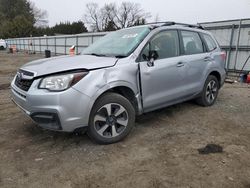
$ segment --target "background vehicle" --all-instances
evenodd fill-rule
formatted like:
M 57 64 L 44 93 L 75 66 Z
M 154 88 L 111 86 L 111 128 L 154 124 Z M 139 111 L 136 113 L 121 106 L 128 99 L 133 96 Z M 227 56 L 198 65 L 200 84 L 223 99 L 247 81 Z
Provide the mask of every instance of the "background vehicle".
M 1 39 L 0 40 L 0 50 L 3 50 L 7 48 L 7 44 L 5 40 Z
M 214 104 L 225 79 L 225 53 L 221 51 L 220 47 L 211 34 L 203 30 L 200 26 L 183 24 L 177 24 L 173 22 L 160 23 L 129 28 L 114 32 L 104 37 L 85 50 L 81 55 L 72 57 L 59 57 L 31 62 L 19 69 L 11 85 L 13 101 L 40 126 L 53 130 L 71 132 L 86 127 L 88 135 L 97 142 L 103 144 L 115 143 L 126 137 L 133 127 L 136 115 L 148 112 L 188 100 L 195 99 L 203 106 L 210 106 Z

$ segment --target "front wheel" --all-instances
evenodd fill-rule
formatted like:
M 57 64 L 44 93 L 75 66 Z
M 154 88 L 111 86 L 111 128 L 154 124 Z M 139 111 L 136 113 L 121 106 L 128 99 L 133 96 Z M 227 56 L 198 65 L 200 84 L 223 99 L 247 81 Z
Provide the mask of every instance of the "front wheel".
M 207 106 L 212 106 L 215 102 L 217 98 L 219 90 L 219 84 L 218 80 L 215 76 L 211 75 L 209 75 L 206 81 L 202 92 L 200 97 L 196 100 L 198 104 L 199 104 L 206 107 Z
M 118 94 L 114 93 L 107 93 L 100 97 L 95 103 L 91 112 L 90 117 L 89 123 L 88 132 L 89 137 L 95 141 L 100 144 L 111 144 L 120 141 L 126 137 L 129 133 L 134 125 L 135 119 L 135 110 L 133 106 L 129 101 L 129 100 L 122 96 Z

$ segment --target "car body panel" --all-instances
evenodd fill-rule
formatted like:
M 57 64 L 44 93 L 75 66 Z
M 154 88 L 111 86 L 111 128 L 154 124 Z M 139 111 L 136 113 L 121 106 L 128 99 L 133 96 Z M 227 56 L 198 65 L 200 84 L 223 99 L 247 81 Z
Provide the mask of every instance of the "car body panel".
M 55 113 L 59 116 L 61 123 L 63 129 L 62 130 L 66 132 L 73 132 L 75 129 L 89 125 L 88 124 L 88 117 L 90 109 L 89 104 L 90 98 L 82 93 L 81 93 L 73 88 L 71 88 L 66 91 L 58 93 L 52 92 L 45 90 L 38 90 L 37 87 L 40 81 L 41 80 L 35 80 L 32 86 L 28 92 L 23 92 L 22 90 L 15 86 L 14 82 L 11 83 L 11 97 L 20 108 L 29 116 L 38 112 Z
M 166 104 L 170 101 L 180 98 L 184 97 L 186 94 L 185 89 L 186 91 L 185 83 L 184 85 L 186 72 L 185 70 L 185 66 L 181 67 L 176 66 L 181 61 L 182 57 L 175 57 L 173 58 L 156 60 L 154 63 L 154 66 L 150 67 L 147 64 L 147 62 L 140 62 L 141 81 L 142 89 L 142 94 L 144 111 L 150 111 L 151 109 L 155 109 L 160 105 Z
M 221 58 L 221 51 L 219 47 L 212 52 L 208 52 L 194 55 L 181 55 L 177 57 L 160 60 L 155 60 L 154 66 L 149 67 L 146 61 L 139 61 L 138 59 L 142 50 L 149 40 L 156 34 L 164 30 L 173 29 L 177 30 L 184 28 L 177 26 L 166 26 L 153 29 L 144 39 L 130 56 L 124 58 L 104 57 L 98 57 L 89 55 L 65 56 L 34 61 L 23 66 L 21 69 L 34 73 L 34 81 L 28 91 L 26 92 L 17 87 L 14 79 L 11 85 L 11 89 L 12 97 L 16 104 L 24 110 L 26 114 L 30 116 L 35 113 L 40 112 L 49 112 L 58 114 L 63 131 L 71 132 L 79 128 L 88 126 L 91 110 L 96 100 L 106 92 L 118 87 L 123 87 L 132 91 L 137 102 L 138 114 L 140 114 L 175 104 L 196 97 L 202 90 L 207 77 L 210 73 L 217 72 L 221 77 L 221 86 L 224 82 L 225 76 L 224 62 Z M 45 89 L 37 89 L 42 78 L 47 75 L 67 72 L 73 70 L 85 70 L 89 73 L 76 84 L 64 91 L 60 92 L 51 92 Z M 186 30 L 206 33 L 210 35 L 209 32 L 185 27 Z M 182 62 L 184 66 L 178 67 L 178 62 Z
M 36 77 L 46 75 L 67 71 L 81 69 L 85 69 L 89 70 L 93 69 L 97 69 L 114 66 L 116 63 L 117 59 L 112 57 L 99 57 L 87 55 L 79 55 L 77 56 L 61 56 L 48 59 L 44 59 L 38 60 L 25 64 L 21 69 L 30 71 L 35 73 Z

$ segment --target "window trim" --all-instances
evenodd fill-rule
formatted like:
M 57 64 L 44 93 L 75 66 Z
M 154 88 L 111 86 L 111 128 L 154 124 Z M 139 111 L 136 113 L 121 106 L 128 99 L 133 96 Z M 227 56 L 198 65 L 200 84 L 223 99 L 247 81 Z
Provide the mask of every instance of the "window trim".
M 184 56 L 195 55 L 207 53 L 207 50 L 202 38 L 200 35 L 200 32 L 196 31 L 181 29 L 179 29 L 179 35 L 180 35 L 179 37 L 181 41 L 182 47 L 182 53 L 183 53 L 182 55 Z M 194 54 L 185 54 L 184 42 L 182 36 L 181 32 L 183 31 L 195 33 L 197 33 L 201 41 L 203 49 L 203 52 Z
M 211 35 L 204 33 L 200 33 L 202 39 L 206 47 L 206 51 L 208 52 L 212 52 L 218 49 L 218 45 Z M 209 50 L 207 43 L 205 39 L 204 35 L 206 35 L 210 37 L 213 41 L 216 46 L 217 47 L 211 50 Z
M 179 29 L 173 28 L 169 29 L 165 29 L 161 30 L 160 31 L 156 33 L 151 36 L 143 47 L 138 56 L 136 60 L 137 63 L 146 61 L 142 59 L 142 53 L 143 51 L 153 38 L 157 35 L 163 32 L 171 31 L 175 31 L 177 32 L 178 42 L 179 40 L 178 45 L 179 49 L 178 51 L 178 55 L 173 57 L 163 58 L 161 59 L 167 59 L 171 58 L 180 57 L 181 55 L 181 50 L 179 33 Z

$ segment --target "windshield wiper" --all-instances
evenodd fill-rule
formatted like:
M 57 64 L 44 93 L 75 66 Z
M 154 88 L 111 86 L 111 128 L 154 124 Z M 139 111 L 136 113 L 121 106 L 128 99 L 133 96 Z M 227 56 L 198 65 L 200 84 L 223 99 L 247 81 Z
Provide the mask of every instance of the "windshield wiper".
M 114 57 L 119 58 L 126 58 L 128 56 L 122 55 L 117 55 Z
M 89 54 L 84 54 L 86 55 L 90 55 L 100 57 L 110 57 L 121 58 L 125 58 L 128 56 L 122 55 L 110 55 L 110 56 L 103 54 L 91 53 Z
M 90 55 L 100 57 L 107 57 L 107 55 L 94 53 L 89 53 L 91 54 L 84 54 L 86 55 Z

